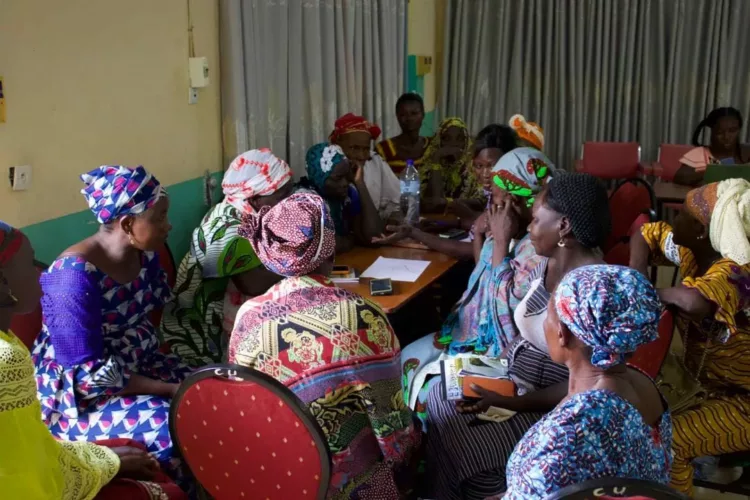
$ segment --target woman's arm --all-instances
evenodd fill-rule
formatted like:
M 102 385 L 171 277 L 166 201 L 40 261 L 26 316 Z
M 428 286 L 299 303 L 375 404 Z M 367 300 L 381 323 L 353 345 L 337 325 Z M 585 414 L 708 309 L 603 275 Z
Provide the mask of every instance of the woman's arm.
M 444 187 L 444 183 L 442 173 L 439 169 L 435 168 L 427 173 L 428 179 L 425 193 L 421 195 L 421 210 L 426 213 L 441 213 L 445 211 L 448 202 L 445 198 Z
M 180 384 L 170 383 L 152 379 L 135 373 L 133 373 L 124 389 L 117 393 L 118 396 L 139 395 L 151 395 L 161 397 L 167 399 L 174 398 Z
M 361 208 L 361 213 L 354 218 L 354 233 L 358 242 L 363 245 L 370 245 L 373 239 L 381 234 L 383 230 L 382 220 L 377 209 L 374 204 L 364 181 L 363 167 L 359 166 L 355 174 L 354 183 L 359 195 Z
M 411 238 L 423 244 L 431 249 L 459 259 L 471 259 L 473 255 L 471 243 L 442 238 L 408 225 L 401 225 L 399 226 L 387 226 L 386 229 L 394 234 L 389 236 L 373 238 L 372 242 L 376 244 L 387 245 L 406 238 Z
M 549 387 L 520 396 L 510 397 L 501 395 L 472 384 L 471 389 L 481 396 L 478 400 L 470 402 L 459 402 L 457 408 L 460 413 L 474 413 L 483 412 L 492 406 L 518 412 L 548 412 L 555 408 L 568 394 L 568 381 L 563 381 Z
M 703 171 L 699 171 L 687 165 L 681 164 L 674 177 L 673 182 L 679 184 L 690 186 L 698 186 L 703 180 L 705 172 Z
M 232 281 L 238 290 L 244 295 L 252 297 L 258 296 L 263 294 L 271 287 L 280 281 L 283 277 L 278 275 L 267 269 L 261 265 L 252 269 L 248 270 L 236 275 L 231 276 Z
M 689 288 L 682 285 L 674 287 L 659 289 L 658 293 L 662 302 L 667 305 L 675 306 L 692 319 L 699 322 L 705 318 L 713 316 L 716 307 L 714 303 L 708 300 L 697 290 L 693 288 Z
M 631 236 L 630 243 L 630 258 L 629 267 L 641 272 L 644 276 L 648 277 L 648 266 L 650 251 L 649 246 L 640 230 Z

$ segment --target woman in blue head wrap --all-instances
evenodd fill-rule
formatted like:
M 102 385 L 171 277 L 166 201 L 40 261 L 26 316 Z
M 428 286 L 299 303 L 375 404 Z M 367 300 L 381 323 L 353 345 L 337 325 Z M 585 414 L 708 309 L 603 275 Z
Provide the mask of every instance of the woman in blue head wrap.
M 307 178 L 302 179 L 301 184 L 315 191 L 328 203 L 336 230 L 336 252 L 341 253 L 350 249 L 356 244 L 363 245 L 370 245 L 373 239 L 382 233 L 382 222 L 365 184 L 363 167 L 359 167 L 349 162 L 343 150 L 335 144 L 321 143 L 309 148 L 306 157 Z
M 164 243 L 171 228 L 167 215 L 169 200 L 159 182 L 142 167 L 104 166 L 81 176 L 84 183 L 83 194 L 100 225 L 97 233 L 65 250 L 41 277 L 44 324 L 33 350 L 42 417 L 54 436 L 61 440 L 88 441 L 111 438 L 127 438 L 144 444 L 149 451 L 182 486 L 188 487 L 173 449 L 168 426 L 169 403 L 188 370 L 175 355 L 162 355 L 157 335 L 148 315 L 171 299 L 171 291 L 156 252 Z
M 544 328 L 552 359 L 567 366 L 570 372 L 567 394 L 555 408 L 527 432 L 509 459 L 506 474 L 508 488 L 503 498 L 507 500 L 540 500 L 569 485 L 603 477 L 616 477 L 646 480 L 668 484 L 671 458 L 671 420 L 667 405 L 650 377 L 625 365 L 626 357 L 639 347 L 656 339 L 662 304 L 654 288 L 641 272 L 621 266 L 594 265 L 574 269 L 563 278 L 550 301 Z

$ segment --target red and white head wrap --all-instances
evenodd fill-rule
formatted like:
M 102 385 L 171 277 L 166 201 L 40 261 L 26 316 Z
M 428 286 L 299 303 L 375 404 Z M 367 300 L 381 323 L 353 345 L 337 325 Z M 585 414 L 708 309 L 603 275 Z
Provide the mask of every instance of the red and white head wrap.
M 365 132 L 369 134 L 374 141 L 381 135 L 381 130 L 379 126 L 369 122 L 362 116 L 356 115 L 352 113 L 347 113 L 337 119 L 334 125 L 334 129 L 329 136 L 329 141 L 335 143 L 341 136 L 355 132 Z
M 229 203 L 243 214 L 251 214 L 256 211 L 247 200 L 257 196 L 264 196 L 272 194 L 292 179 L 292 173 L 287 163 L 276 156 L 266 147 L 245 152 L 233 160 L 225 174 L 222 183 L 222 187 L 225 199 Z

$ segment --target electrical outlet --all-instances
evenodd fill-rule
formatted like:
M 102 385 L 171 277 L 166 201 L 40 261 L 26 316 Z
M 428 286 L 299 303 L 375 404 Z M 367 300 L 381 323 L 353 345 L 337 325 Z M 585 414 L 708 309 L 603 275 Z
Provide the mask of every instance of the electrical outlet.
M 197 104 L 198 100 L 198 90 L 195 88 L 190 87 L 192 88 L 189 88 L 189 103 L 190 105 L 195 104 Z
M 30 188 L 32 179 L 32 171 L 31 166 L 27 165 L 23 166 L 19 166 L 11 167 L 9 171 L 9 177 L 11 185 L 13 191 L 23 191 Z

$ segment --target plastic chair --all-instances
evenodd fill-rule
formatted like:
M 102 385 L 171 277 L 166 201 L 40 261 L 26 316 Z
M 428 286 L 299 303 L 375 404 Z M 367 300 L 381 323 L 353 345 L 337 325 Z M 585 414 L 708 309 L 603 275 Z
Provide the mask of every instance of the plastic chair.
M 637 142 L 585 142 L 582 147 L 581 159 L 576 161 L 576 171 L 588 173 L 602 179 L 626 179 L 635 178 L 642 169 L 640 164 L 641 148 Z
M 574 485 L 568 486 L 548 496 L 546 500 L 587 500 L 595 498 L 607 498 L 628 499 L 643 498 L 655 500 L 688 500 L 688 497 L 662 484 L 650 481 L 624 478 L 599 478 Z
M 695 147 L 691 145 L 671 144 L 662 143 L 659 148 L 657 161 L 647 166 L 644 166 L 644 172 L 654 176 L 665 182 L 673 182 L 674 177 L 680 166 L 680 160 L 684 155 Z
M 612 222 L 611 234 L 602 249 L 606 253 L 610 250 L 619 242 L 629 241 L 629 234 L 635 221 L 642 215 L 647 215 L 649 222 L 655 218 L 656 199 L 650 184 L 641 178 L 633 178 L 619 182 L 609 196 L 609 205 Z
M 26 346 L 30 351 L 34 343 L 42 328 L 43 320 L 41 302 L 34 311 L 24 315 L 17 315 L 13 316 L 10 329 Z M 36 260 L 34 263 L 40 274 L 48 268 L 49 266 Z
M 635 366 L 655 380 L 669 351 L 672 340 L 674 329 L 674 315 L 670 310 L 665 310 L 661 316 L 658 327 L 658 338 L 653 342 L 640 346 L 629 360 L 628 364 Z
M 170 429 L 172 437 L 193 474 L 207 492 L 216 500 L 231 499 L 324 499 L 329 485 L 331 470 L 331 458 L 326 438 L 322 430 L 303 402 L 288 388 L 271 377 L 258 371 L 235 365 L 212 365 L 198 370 L 185 380 L 172 403 L 170 411 Z

